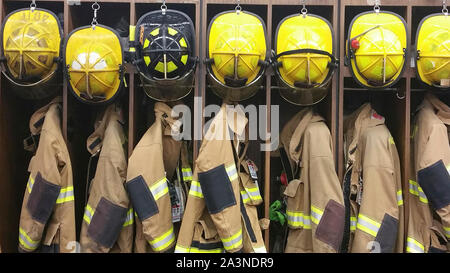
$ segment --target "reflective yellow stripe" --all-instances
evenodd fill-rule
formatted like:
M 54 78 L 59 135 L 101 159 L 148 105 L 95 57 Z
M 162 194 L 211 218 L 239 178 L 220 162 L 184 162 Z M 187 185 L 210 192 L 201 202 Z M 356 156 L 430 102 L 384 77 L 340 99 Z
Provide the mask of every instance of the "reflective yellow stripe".
M 445 236 L 450 239 L 450 227 L 442 227 L 444 228 Z
M 174 254 L 175 253 L 189 253 L 189 249 L 191 248 L 187 248 L 179 245 L 176 245 L 175 250 Z
M 160 179 L 160 180 L 150 187 L 150 191 L 151 191 L 155 200 L 156 201 L 163 196 L 168 193 L 168 189 L 167 180 L 165 176 L 164 178 Z
M 174 242 L 175 238 L 175 236 L 173 232 L 173 225 L 167 232 L 151 241 L 149 241 L 149 242 L 151 246 L 154 251 L 159 251 L 163 250 L 169 246 L 170 244 Z
M 56 202 L 56 204 L 61 204 L 67 202 L 74 201 L 74 190 L 73 186 L 68 186 L 70 187 L 62 188 L 60 192 L 60 193 Z
M 89 225 L 94 214 L 94 210 L 91 208 L 89 204 L 87 205 L 86 206 L 85 211 L 83 219 L 84 219 Z
M 350 229 L 351 231 L 355 231 L 356 230 L 357 222 L 357 217 L 350 217 Z
M 35 241 L 31 239 L 25 231 L 21 228 L 19 228 L 19 241 L 22 246 L 26 249 L 31 251 L 36 249 L 39 245 L 39 241 Z
M 419 197 L 419 200 L 423 203 L 428 204 L 428 200 L 425 194 L 422 189 L 416 181 L 410 180 L 409 181 L 409 192 L 414 195 Z
M 30 174 L 27 185 L 28 192 L 31 193 L 33 185 L 34 185 L 34 179 L 31 174 Z
M 398 206 L 404 205 L 403 204 L 402 190 L 398 190 L 400 191 L 397 191 L 397 202 Z
M 230 237 L 223 239 L 221 239 L 225 249 L 228 250 L 239 248 L 242 244 L 242 229 L 239 230 L 239 231 Z
M 356 228 L 361 230 L 375 237 L 377 237 L 376 236 L 381 225 L 381 224 L 377 222 L 362 214 L 359 214 L 358 216 L 358 220 Z
M 191 181 L 192 179 L 192 169 L 190 168 L 182 168 L 183 181 Z
M 395 146 L 395 141 L 394 141 L 393 137 L 389 137 L 389 142 L 390 144 L 394 144 Z
M 190 191 L 189 189 L 189 194 L 195 196 L 199 198 L 204 198 L 201 187 L 200 183 L 197 181 L 192 181 L 191 184 Z
M 409 253 L 424 253 L 425 249 L 423 245 L 416 240 L 410 237 L 407 237 L 407 244 L 406 251 Z
M 240 192 L 243 200 L 243 203 L 246 204 L 250 202 L 251 200 L 249 196 L 246 191 L 242 191 Z
M 320 209 L 312 205 L 311 206 L 311 221 L 317 225 L 318 225 L 320 221 L 323 214 L 323 211 Z
M 132 208 L 130 208 L 127 213 L 127 215 L 124 225 L 123 223 L 123 227 L 125 227 L 133 224 L 134 222 L 134 213 Z
M 286 212 L 288 220 L 288 225 L 293 228 L 300 228 L 300 227 L 304 229 L 311 229 L 311 217 L 308 215 L 306 215 L 302 212 L 291 211 L 287 210 Z
M 251 198 L 250 199 L 257 201 L 255 200 L 262 200 L 262 198 L 260 194 L 259 188 L 257 186 L 253 188 L 245 188 L 245 191 L 249 194 L 247 195 Z
M 233 164 L 228 166 L 227 168 L 226 166 L 226 171 L 229 177 L 230 181 L 232 181 L 238 178 L 238 174 L 235 166 L 234 163 Z
M 255 254 L 256 253 L 267 253 L 267 251 L 264 245 L 262 246 L 258 247 L 254 247 L 253 249 Z

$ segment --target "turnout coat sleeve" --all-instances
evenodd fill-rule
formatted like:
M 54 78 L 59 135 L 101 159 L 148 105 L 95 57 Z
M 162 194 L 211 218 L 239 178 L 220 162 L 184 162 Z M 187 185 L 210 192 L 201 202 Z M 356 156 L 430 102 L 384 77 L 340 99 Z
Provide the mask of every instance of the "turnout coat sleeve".
M 171 126 L 175 121 L 171 119 L 171 111 L 170 107 L 162 103 L 157 103 L 155 106 L 155 121 L 139 142 L 129 160 L 126 187 L 140 222 L 138 234 L 144 237 L 150 246 L 152 252 L 168 252 L 172 250 L 176 240 L 174 229 L 172 222 L 172 207 L 170 197 L 167 177 L 172 175 L 166 172 L 173 173 L 178 160 L 181 146 L 181 141 L 174 141 L 170 135 Z M 169 153 L 173 153 L 174 160 L 164 160 L 164 153 Z M 166 138 L 164 142 L 167 146 L 170 141 L 170 148 L 163 152 L 163 137 Z
M 124 135 L 122 126 L 119 122 L 120 118 L 118 113 L 115 109 L 115 105 L 110 105 L 104 113 L 99 125 L 94 133 L 89 137 L 87 142 L 88 150 L 92 153 L 101 147 L 100 153 L 95 174 L 90 185 L 88 202 L 85 209 L 81 231 L 80 240 L 81 248 L 82 252 L 95 252 L 100 253 L 115 252 L 128 253 L 132 251 L 133 235 L 133 211 L 130 206 L 130 202 L 124 186 L 127 168 L 127 163 L 123 146 L 124 140 Z
M 406 251 L 412 253 L 432 252 L 446 251 L 446 249 L 444 241 L 450 241 L 450 178 L 448 174 L 450 167 L 450 150 L 447 127 L 450 120 L 450 109 L 436 98 L 429 95 L 427 95 L 421 109 L 418 113 L 413 130 L 412 139 L 413 144 L 412 151 L 415 155 L 411 157 L 413 162 L 413 169 L 408 184 L 409 189 L 408 200 L 408 234 L 406 244 Z M 433 219 L 433 211 L 435 213 L 437 221 Z M 447 243 L 447 249 L 450 245 Z
M 403 205 L 401 188 L 400 169 L 398 154 L 393 139 L 385 125 L 380 125 L 368 128 L 362 134 L 360 143 L 357 144 L 361 150 L 362 177 L 363 185 L 360 189 L 362 192 L 362 197 L 357 219 L 356 229 L 352 247 L 352 252 L 402 252 L 403 242 Z
M 245 127 L 246 121 L 245 116 L 238 116 L 237 123 L 237 127 L 230 127 L 228 113 L 226 104 L 223 104 L 220 110 L 211 123 L 202 143 L 199 154 L 195 164 L 194 173 L 186 208 L 181 227 L 180 236 L 177 243 L 176 252 L 188 252 L 192 242 L 194 225 L 199 219 L 204 209 L 206 208 L 221 240 L 224 248 L 228 252 L 236 252 L 241 250 L 243 246 L 240 205 L 240 195 L 239 180 L 237 168 L 233 153 L 231 138 L 229 137 L 230 129 L 236 132 L 242 133 Z
M 38 110 L 32 117 L 30 121 L 30 128 L 33 134 L 41 133 L 38 148 L 29 165 L 30 175 L 26 186 L 19 226 L 19 252 L 34 252 L 40 247 L 40 252 L 70 252 L 75 250 L 75 230 L 74 201 L 71 164 L 67 149 L 61 133 L 58 98 L 48 105 Z

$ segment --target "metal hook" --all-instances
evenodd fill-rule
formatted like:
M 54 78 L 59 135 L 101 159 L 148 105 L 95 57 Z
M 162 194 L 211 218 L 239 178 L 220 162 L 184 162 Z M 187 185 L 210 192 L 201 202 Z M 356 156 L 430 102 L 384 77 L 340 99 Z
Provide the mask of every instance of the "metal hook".
M 303 8 L 301 10 L 301 14 L 304 16 L 302 17 L 306 17 L 307 12 L 306 5 L 306 0 L 302 0 L 302 4 Z
M 236 5 L 235 10 L 237 14 L 238 16 L 242 10 L 242 7 L 240 5 L 240 0 L 237 0 L 237 7 Z
M 35 12 L 33 11 L 35 10 L 37 5 L 36 4 L 35 0 L 32 0 L 32 4 L 31 2 L 30 7 L 31 12 Z
M 374 10 L 376 14 L 379 14 L 380 8 L 380 0 L 376 0 L 374 6 Z
M 405 93 L 404 91 L 403 96 L 400 97 L 399 94 L 398 90 L 396 93 L 396 97 L 400 100 L 406 99 L 405 98 L 406 96 Z
M 166 2 L 167 1 L 163 0 L 163 2 L 161 6 L 162 14 L 165 15 L 167 10 Z
M 97 25 L 98 24 L 97 19 L 97 12 L 100 8 L 100 6 L 96 1 L 93 5 L 92 3 L 92 8 L 94 12 L 94 16 L 92 21 L 91 24 L 92 27 L 95 31 L 95 28 Z
M 446 1 L 447 3 L 447 0 L 443 0 L 443 7 L 442 11 L 445 16 L 448 16 L 448 11 Z

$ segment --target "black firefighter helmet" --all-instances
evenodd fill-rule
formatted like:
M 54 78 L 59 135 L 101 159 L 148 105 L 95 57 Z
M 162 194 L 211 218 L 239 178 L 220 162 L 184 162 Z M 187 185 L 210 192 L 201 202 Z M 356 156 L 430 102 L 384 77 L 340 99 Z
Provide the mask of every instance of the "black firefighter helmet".
M 134 37 L 134 44 L 136 48 L 135 58 L 135 62 L 145 93 L 150 97 L 156 100 L 165 102 L 178 100 L 188 95 L 193 88 L 195 71 L 197 60 L 195 56 L 195 30 L 191 19 L 185 13 L 174 10 L 163 10 L 153 11 L 145 14 L 137 21 Z

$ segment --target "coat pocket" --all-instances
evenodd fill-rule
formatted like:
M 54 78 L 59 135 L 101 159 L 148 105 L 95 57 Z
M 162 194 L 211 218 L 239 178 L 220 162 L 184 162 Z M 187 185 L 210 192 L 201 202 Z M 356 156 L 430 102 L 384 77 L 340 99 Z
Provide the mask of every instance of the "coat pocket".
M 206 204 L 208 210 L 210 214 L 214 214 L 218 213 L 222 211 L 226 208 L 236 205 L 236 201 L 230 180 L 224 165 L 223 164 L 206 172 L 198 173 L 198 177 L 204 197 Z
M 258 185 L 247 173 L 240 173 L 239 175 L 241 179 L 244 190 L 241 190 L 241 195 L 245 204 L 250 205 L 256 206 L 262 204 L 263 200 L 260 193 Z
M 335 201 L 333 199 L 329 200 L 321 217 L 315 233 L 315 237 L 321 241 L 331 246 L 334 250 L 339 251 L 343 236 L 344 231 L 345 211 L 344 206 Z
M 382 222 L 376 237 L 374 240 L 380 244 L 380 249 L 381 253 L 391 253 L 394 251 L 397 238 L 398 228 L 399 223 L 397 219 L 393 217 L 388 214 L 385 214 L 383 218 Z
M 102 197 L 98 204 L 96 208 L 93 216 L 88 228 L 87 234 L 96 242 L 101 245 L 107 248 L 111 248 L 117 240 L 118 237 L 126 218 L 127 208 L 122 207 L 114 204 L 106 199 Z
M 300 229 L 302 228 L 307 229 L 311 229 L 311 221 L 310 216 L 304 214 L 304 210 L 302 201 L 303 191 L 304 191 L 303 186 L 304 188 L 303 182 L 297 179 L 294 179 L 289 183 L 284 192 L 284 195 L 287 196 L 287 205 L 286 212 L 288 220 L 288 224 L 289 228 L 294 229 Z
M 52 183 L 46 180 L 42 177 L 40 172 L 38 172 L 35 179 L 27 204 L 27 208 L 32 218 L 42 224 L 45 224 L 48 220 L 52 212 L 58 198 L 61 188 L 61 186 Z
M 126 187 L 128 192 L 134 209 L 135 209 L 138 216 L 141 222 L 145 220 L 158 213 L 159 211 L 155 200 L 143 177 L 140 175 L 126 183 Z
M 444 164 L 442 160 L 439 161 L 428 167 L 418 171 L 418 181 L 423 190 L 427 197 L 431 202 L 436 210 L 440 209 L 449 205 L 450 203 L 450 177 Z

